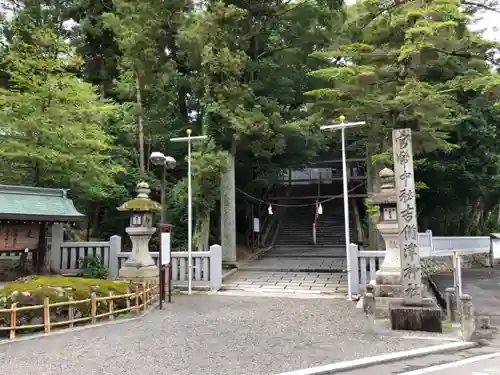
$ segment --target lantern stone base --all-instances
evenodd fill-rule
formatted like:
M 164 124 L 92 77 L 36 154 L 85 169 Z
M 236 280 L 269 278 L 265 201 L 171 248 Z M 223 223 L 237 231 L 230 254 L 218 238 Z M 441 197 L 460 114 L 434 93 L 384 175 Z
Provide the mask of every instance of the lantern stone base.
M 392 302 L 389 308 L 390 314 L 389 314 L 392 330 L 402 330 L 421 331 L 442 333 L 442 310 L 433 300 L 429 301 L 423 300 L 421 303 L 408 305 L 403 302 L 393 303 Z
M 376 307 L 376 312 L 375 314 L 377 318 L 387 318 L 389 315 L 389 305 L 394 302 L 403 300 L 403 287 L 401 283 L 401 272 L 396 271 L 394 272 L 379 270 L 376 275 L 375 285 Z
M 156 265 L 142 266 L 137 267 L 133 265 L 128 266 L 125 264 L 119 269 L 119 278 L 128 280 L 136 282 L 157 280 L 159 276 L 159 270 Z
M 400 286 L 402 285 L 401 278 L 401 269 L 398 270 L 390 271 L 388 271 L 380 270 L 376 272 L 376 284 L 379 285 L 396 286 Z

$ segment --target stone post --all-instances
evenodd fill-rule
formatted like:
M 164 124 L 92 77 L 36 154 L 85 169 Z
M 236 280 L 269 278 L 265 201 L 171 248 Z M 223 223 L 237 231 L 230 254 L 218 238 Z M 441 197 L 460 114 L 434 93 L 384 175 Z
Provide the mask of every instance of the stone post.
M 53 223 L 51 230 L 51 240 L 50 253 L 48 259 L 50 259 L 50 269 L 56 272 L 60 272 L 61 266 L 61 246 L 64 240 L 64 227 L 63 223 Z
M 461 304 L 461 325 L 462 337 L 464 341 L 471 341 L 474 337 L 475 327 L 474 310 L 472 302 L 472 299 L 470 295 L 465 294 L 460 297 Z
M 445 295 L 447 310 L 447 321 L 452 322 L 456 321 L 456 306 L 457 308 L 456 299 L 455 288 L 451 287 L 447 288 L 446 287 Z
M 218 291 L 222 286 L 222 251 L 220 245 L 215 244 L 215 245 L 210 246 L 210 286 L 212 291 Z
M 403 288 L 403 294 L 405 302 L 414 304 L 421 303 L 423 297 L 420 258 L 418 246 L 417 212 L 416 207 L 416 196 L 413 163 L 413 161 L 411 129 L 398 129 L 393 131 L 393 154 L 396 178 L 397 210 L 398 214 L 399 242 L 401 261 L 401 276 Z
M 422 279 L 418 238 L 416 197 L 413 162 L 412 141 L 411 129 L 396 129 L 392 131 L 394 168 L 396 187 L 397 215 L 399 235 L 399 245 L 401 266 L 402 302 L 390 304 L 390 318 L 392 328 L 396 330 L 410 330 L 419 331 L 442 332 L 442 312 L 440 307 L 431 299 L 424 300 L 423 296 L 424 290 Z
M 125 229 L 130 238 L 132 243 L 132 254 L 122 266 L 119 271 L 119 277 L 125 279 L 136 281 L 141 281 L 156 280 L 159 276 L 159 269 L 149 252 L 149 242 L 152 235 L 157 231 L 153 226 L 152 217 L 152 212 L 160 210 L 162 205 L 149 199 L 149 184 L 140 181 L 137 185 L 137 190 L 138 194 L 136 198 L 123 204 L 118 210 L 131 212 L 130 222 L 130 226 Z
M 370 284 L 366 285 L 366 291 L 363 297 L 363 310 L 366 318 L 364 327 L 362 332 L 369 333 L 375 333 L 375 314 L 376 308 L 375 293 L 374 286 Z
M 121 236 L 115 235 L 110 237 L 109 260 L 109 265 L 108 267 L 109 271 L 108 278 L 113 279 L 118 278 L 119 266 L 119 254 L 121 251 Z

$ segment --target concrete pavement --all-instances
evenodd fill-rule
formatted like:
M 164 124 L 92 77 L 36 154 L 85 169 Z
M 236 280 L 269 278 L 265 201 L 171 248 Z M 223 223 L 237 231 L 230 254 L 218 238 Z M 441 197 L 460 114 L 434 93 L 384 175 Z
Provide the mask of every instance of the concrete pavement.
M 389 364 L 378 365 L 365 369 L 356 370 L 348 373 L 350 375 L 371 375 L 375 373 L 383 375 L 403 374 L 414 375 L 424 374 L 449 375 L 500 375 L 500 357 L 489 359 L 481 356 L 493 356 L 500 352 L 500 337 L 498 328 L 500 324 L 500 268 L 479 267 L 481 268 L 462 269 L 463 285 L 464 293 L 472 295 L 476 316 L 489 316 L 493 328 L 486 330 L 478 330 L 477 339 L 483 345 L 480 347 L 455 353 L 438 354 Z M 453 275 L 447 272 L 432 275 L 432 278 L 442 292 L 448 287 L 453 286 Z
M 232 290 L 253 291 L 265 293 L 289 293 L 296 294 L 300 293 L 323 294 L 345 294 L 347 289 L 347 279 L 345 274 L 339 273 L 299 272 L 252 271 L 238 271 L 227 280 L 224 281 L 223 290 Z
M 298 294 L 305 293 L 310 294 L 345 295 L 347 291 L 346 259 L 341 257 L 298 257 L 267 257 L 255 260 L 243 266 L 234 274 L 224 280 L 223 290 L 236 290 L 248 292 Z
M 404 373 L 400 375 L 422 375 L 426 374 L 443 375 L 500 375 L 500 352 L 469 358 L 461 361 L 448 363 L 431 367 Z
M 382 354 L 424 347 L 446 343 L 441 335 L 431 335 L 430 339 L 423 340 L 403 332 L 386 332 L 375 335 L 363 334 L 363 320 L 353 304 L 343 300 L 220 296 L 216 295 L 174 296 L 174 303 L 137 320 L 37 339 L 4 344 L 0 346 L 0 363 L 3 373 L 11 375 L 51 375 L 60 374 L 83 375 L 155 375 L 159 374 L 188 375 L 271 375 L 289 371 Z
M 476 316 L 486 316 L 490 318 L 492 325 L 500 328 L 500 267 L 493 268 L 487 267 L 479 267 L 481 268 L 462 269 L 462 281 L 463 293 L 471 295 L 474 306 Z M 431 275 L 432 279 L 443 294 L 447 287 L 453 287 L 453 274 L 448 272 Z
M 422 374 L 448 375 L 448 372 L 438 372 L 441 371 L 453 371 L 452 375 L 473 375 L 471 371 L 461 374 L 462 369 L 469 369 L 465 366 L 471 365 L 480 368 L 484 361 L 468 362 L 477 359 L 490 358 L 482 356 L 488 356 L 497 355 L 499 348 L 481 347 L 454 352 L 435 354 L 411 359 L 407 359 L 396 362 L 376 365 L 346 372 L 345 375 L 371 375 L 375 374 L 384 375 L 417 375 Z M 459 367 L 444 367 L 453 365 L 459 363 Z M 500 375 L 493 373 L 487 375 Z M 500 369 L 500 366 L 495 367 Z

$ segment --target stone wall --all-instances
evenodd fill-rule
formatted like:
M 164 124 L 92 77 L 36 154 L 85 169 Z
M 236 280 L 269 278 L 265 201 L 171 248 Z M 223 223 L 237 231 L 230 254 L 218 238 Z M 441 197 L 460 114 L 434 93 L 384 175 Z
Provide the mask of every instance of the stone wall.
M 453 256 L 444 256 L 442 257 L 437 257 L 427 258 L 421 259 L 421 264 L 423 269 L 429 275 L 446 272 L 453 272 Z M 480 254 L 462 255 L 462 268 L 489 267 L 490 258 L 489 254 L 483 253 L 485 254 Z

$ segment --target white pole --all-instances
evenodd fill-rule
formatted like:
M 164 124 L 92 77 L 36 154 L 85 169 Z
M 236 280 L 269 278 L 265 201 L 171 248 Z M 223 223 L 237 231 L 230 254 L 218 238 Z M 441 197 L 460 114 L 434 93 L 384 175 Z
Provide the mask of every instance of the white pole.
M 192 294 L 192 272 L 193 268 L 192 263 L 192 188 L 191 155 L 191 141 L 200 140 L 204 140 L 208 137 L 204 135 L 200 136 L 191 136 L 191 128 L 186 131 L 188 137 L 178 137 L 169 139 L 172 142 L 182 142 L 187 141 L 188 145 L 188 294 Z
M 342 151 L 343 189 L 344 216 L 345 224 L 345 237 L 346 255 L 347 271 L 348 293 L 348 301 L 352 300 L 351 272 L 351 268 L 349 252 L 350 238 L 349 229 L 350 231 L 349 222 L 349 212 L 348 195 L 347 164 L 346 157 L 345 132 L 345 128 L 342 128 L 341 131 Z
M 192 191 L 191 182 L 192 178 L 191 167 L 191 133 L 192 132 L 188 131 L 188 166 L 188 295 L 192 295 Z
M 348 288 L 348 301 L 352 301 L 351 267 L 350 248 L 350 240 L 349 217 L 348 185 L 347 174 L 347 166 L 345 132 L 345 128 L 355 127 L 365 125 L 365 121 L 357 122 L 353 122 L 345 123 L 345 116 L 339 116 L 340 124 L 336 124 L 321 126 L 320 130 L 341 130 L 342 151 L 343 189 L 344 216 L 345 224 L 345 235 L 346 257 Z

